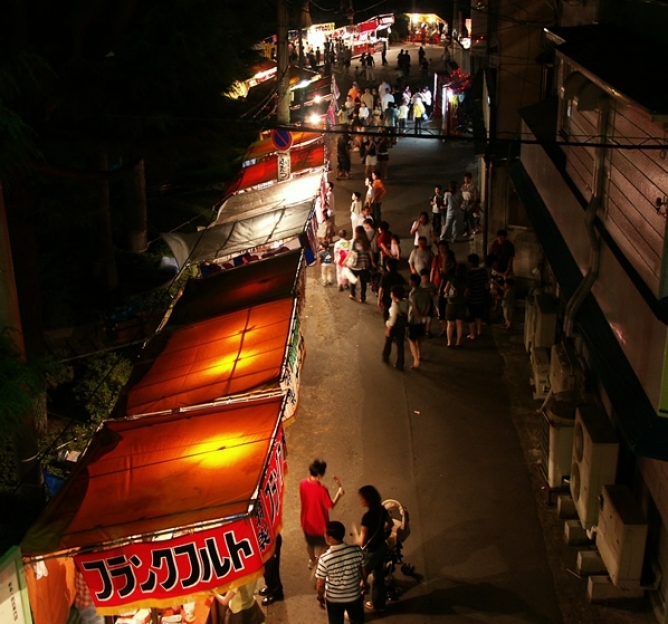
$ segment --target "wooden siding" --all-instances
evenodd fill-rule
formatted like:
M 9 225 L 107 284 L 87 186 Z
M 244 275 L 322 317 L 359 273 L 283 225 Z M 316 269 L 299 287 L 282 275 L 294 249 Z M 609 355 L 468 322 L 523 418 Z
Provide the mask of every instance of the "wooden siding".
M 666 218 L 656 212 L 656 198 L 664 200 L 668 195 L 668 156 L 666 152 L 654 149 L 642 149 L 626 150 L 610 148 L 606 154 L 606 179 L 599 217 L 619 247 L 657 297 L 664 296 L 662 283 L 666 282 L 664 252 L 666 225 Z M 656 145 L 668 141 L 662 126 L 651 122 L 649 116 L 639 109 L 613 100 L 608 132 L 609 142 L 630 145 Z M 580 192 L 587 198 L 592 196 L 595 150 L 593 146 L 566 146 L 566 172 Z M 594 140 L 600 132 L 598 128 L 599 111 L 579 111 L 574 101 L 568 123 L 568 139 L 572 141 Z
M 601 250 L 599 274 L 592 291 L 630 365 L 633 369 L 654 409 L 658 412 L 661 406 L 661 397 L 663 365 L 666 342 L 666 325 L 658 320 L 608 246 L 603 243 Z
M 567 167 L 566 171 L 578 189 L 586 199 L 592 196 L 593 173 L 594 169 L 595 147 L 583 146 L 565 146 Z M 595 123 L 591 123 L 598 118 L 589 111 L 580 112 L 574 104 L 568 124 L 568 141 L 586 141 L 598 133 Z
M 668 191 L 668 161 L 664 152 L 649 149 L 625 150 L 610 149 L 608 153 L 608 184 L 599 216 L 615 241 L 654 293 L 661 297 L 660 285 L 664 262 L 664 242 L 666 226 L 666 218 L 656 213 L 656 198 L 664 199 Z M 664 140 L 663 128 L 657 124 L 653 124 L 648 116 L 633 107 L 616 102 L 611 116 L 610 141 L 633 145 L 650 144 Z

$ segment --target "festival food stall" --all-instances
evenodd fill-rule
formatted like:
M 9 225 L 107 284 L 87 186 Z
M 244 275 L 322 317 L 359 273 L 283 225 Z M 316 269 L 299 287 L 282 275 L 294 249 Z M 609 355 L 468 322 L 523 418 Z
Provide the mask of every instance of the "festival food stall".
M 304 350 L 302 329 L 297 310 L 297 298 L 290 297 L 252 306 L 189 324 L 173 327 L 169 324 L 149 341 L 143 350 L 114 409 L 113 415 L 126 414 L 130 416 L 176 411 L 194 406 L 205 406 L 237 399 L 280 393 L 287 396 L 283 415 L 285 419 L 292 417 L 296 409 Z
M 460 107 L 466 98 L 466 91 L 470 84 L 470 77 L 459 68 L 448 72 L 435 72 L 433 89 L 434 99 L 434 117 L 441 117 L 441 128 L 445 135 L 455 135 L 461 133 L 460 129 L 462 114 Z
M 320 212 L 322 180 L 324 176 L 324 167 L 319 171 L 273 185 L 269 188 L 235 195 L 224 201 L 219 210 L 217 219 L 207 228 L 199 232 L 185 233 L 172 232 L 162 234 L 163 239 L 168 243 L 180 268 L 206 261 L 235 265 L 268 256 L 283 250 L 304 248 L 307 263 L 311 263 L 315 257 L 317 222 L 316 214 Z
M 447 22 L 434 13 L 407 13 L 409 24 L 409 41 L 417 43 L 440 45 L 447 35 L 448 30 L 448 26 Z
M 132 419 L 108 420 L 101 425 L 68 479 L 21 543 L 31 608 L 35 624 L 65 624 L 76 591 L 72 571 L 75 566 L 99 614 L 121 616 L 118 622 L 144 624 L 150 621 L 206 623 L 213 591 L 222 593 L 262 576 L 264 562 L 271 556 L 281 524 L 286 457 L 281 417 L 286 398 L 279 396 Z
M 232 195 L 243 191 L 260 190 L 278 181 L 279 177 L 279 156 L 274 148 L 274 153 L 264 156 L 259 162 L 243 167 L 226 187 L 226 195 Z M 293 145 L 289 150 L 290 164 L 290 175 L 294 177 L 323 167 L 325 160 L 325 144 L 321 134 L 319 132 L 320 141 L 311 141 L 307 143 Z M 312 133 L 298 133 L 303 135 Z
M 343 44 L 351 49 L 353 56 L 357 56 L 367 52 L 373 53 L 381 50 L 388 44 L 391 27 L 394 23 L 394 13 L 389 13 L 376 16 L 357 24 L 344 26 L 335 30 L 332 37 L 341 40 Z
M 191 278 L 170 308 L 160 330 L 168 320 L 169 326 L 181 326 L 195 323 L 227 313 L 291 296 L 298 298 L 298 313 L 303 305 L 305 282 L 303 250 L 295 250 L 217 273 L 205 278 Z
M 277 149 L 271 138 L 271 134 L 268 130 L 261 133 L 260 138 L 249 146 L 246 151 L 243 158 L 242 167 L 246 167 L 257 164 L 268 157 L 276 154 Z M 294 149 L 310 147 L 315 144 L 324 142 L 324 135 L 320 132 L 314 132 L 305 131 L 301 132 L 292 132 L 293 144 Z

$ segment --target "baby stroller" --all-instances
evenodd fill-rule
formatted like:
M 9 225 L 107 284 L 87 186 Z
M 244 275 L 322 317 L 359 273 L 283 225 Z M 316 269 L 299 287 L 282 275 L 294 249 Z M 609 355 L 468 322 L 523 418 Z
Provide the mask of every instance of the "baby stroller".
M 386 539 L 388 550 L 387 560 L 385 566 L 385 576 L 388 601 L 397 601 L 402 592 L 396 585 L 394 578 L 394 571 L 398 565 L 402 573 L 406 576 L 417 578 L 414 566 L 408 564 L 403 561 L 403 544 L 410 534 L 409 516 L 408 511 L 399 501 L 392 499 L 386 499 L 382 504 L 389 513 L 392 519 L 392 527 Z

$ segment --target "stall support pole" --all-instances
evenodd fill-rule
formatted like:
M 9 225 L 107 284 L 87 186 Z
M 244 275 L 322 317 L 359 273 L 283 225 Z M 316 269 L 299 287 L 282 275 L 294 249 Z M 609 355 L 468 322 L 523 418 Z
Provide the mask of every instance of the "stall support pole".
M 290 120 L 288 62 L 287 45 L 287 25 L 288 21 L 287 8 L 284 0 L 277 0 L 277 70 L 278 84 L 277 121 L 279 125 L 290 125 Z

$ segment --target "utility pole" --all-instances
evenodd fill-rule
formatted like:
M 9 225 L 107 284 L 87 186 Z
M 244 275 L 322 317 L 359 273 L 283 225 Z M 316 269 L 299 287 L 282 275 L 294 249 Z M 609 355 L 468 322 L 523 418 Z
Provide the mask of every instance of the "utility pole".
M 277 0 L 277 95 L 278 99 L 277 106 L 277 121 L 279 125 L 290 125 L 290 118 L 289 84 L 288 63 L 288 19 L 287 8 L 285 0 Z
M 349 0 L 348 8 L 347 13 L 347 17 L 350 25 L 353 25 L 354 19 L 354 13 L 353 0 Z

